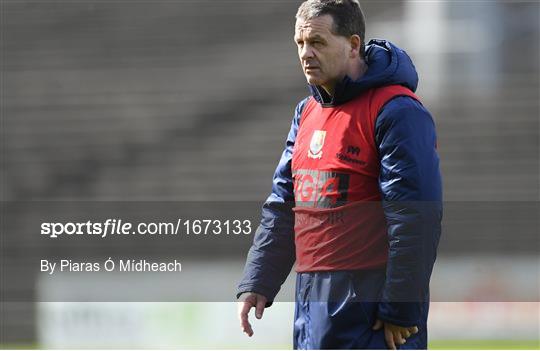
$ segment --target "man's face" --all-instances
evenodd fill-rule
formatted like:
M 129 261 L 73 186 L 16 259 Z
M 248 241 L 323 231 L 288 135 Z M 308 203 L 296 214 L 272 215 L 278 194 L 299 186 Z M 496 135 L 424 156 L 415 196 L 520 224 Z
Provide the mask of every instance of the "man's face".
M 297 45 L 300 62 L 302 66 L 304 74 L 309 84 L 323 86 L 328 92 L 333 91 L 334 84 L 342 79 L 347 73 L 349 58 L 349 53 L 351 46 L 349 40 L 345 37 L 333 34 L 332 30 L 333 26 L 333 19 L 331 15 L 325 15 L 308 20 L 297 19 L 295 27 L 295 34 L 294 39 Z

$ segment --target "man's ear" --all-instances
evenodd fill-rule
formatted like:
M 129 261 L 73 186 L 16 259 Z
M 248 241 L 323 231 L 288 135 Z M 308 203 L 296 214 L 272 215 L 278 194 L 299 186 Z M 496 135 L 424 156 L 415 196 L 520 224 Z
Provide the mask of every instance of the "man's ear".
M 360 36 L 355 34 L 350 37 L 349 40 L 351 47 L 350 56 L 351 58 L 355 58 L 360 56 L 361 40 Z

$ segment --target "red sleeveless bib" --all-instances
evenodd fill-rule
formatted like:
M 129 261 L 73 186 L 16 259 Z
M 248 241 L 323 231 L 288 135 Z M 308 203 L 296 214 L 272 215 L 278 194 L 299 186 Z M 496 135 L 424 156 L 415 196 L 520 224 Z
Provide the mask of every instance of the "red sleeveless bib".
M 302 114 L 293 152 L 292 167 L 295 201 L 296 272 L 365 269 L 381 267 L 387 263 L 388 249 L 385 218 L 381 205 L 381 198 L 378 181 L 380 169 L 380 164 L 375 137 L 375 123 L 379 112 L 386 103 L 397 96 L 409 96 L 418 100 L 417 96 L 407 88 L 397 85 L 393 85 L 369 90 L 353 100 L 335 107 L 323 107 L 312 98 L 308 100 Z

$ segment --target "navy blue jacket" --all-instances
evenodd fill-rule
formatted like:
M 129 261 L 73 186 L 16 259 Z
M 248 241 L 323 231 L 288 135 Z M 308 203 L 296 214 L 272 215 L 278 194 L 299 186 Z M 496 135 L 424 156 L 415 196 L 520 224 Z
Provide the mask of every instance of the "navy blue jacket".
M 435 149 L 436 141 L 435 126 L 430 114 L 419 102 L 409 97 L 400 96 L 391 100 L 380 111 L 376 121 L 375 135 L 381 165 L 379 182 L 388 229 L 389 255 L 386 270 L 386 278 L 378 306 L 378 317 L 385 321 L 404 326 L 417 325 L 422 317 L 422 302 L 429 301 L 429 282 L 435 258 L 441 229 L 442 209 L 442 189 L 438 155 Z M 293 181 L 291 171 L 292 153 L 302 111 L 308 98 L 297 105 L 285 148 L 274 175 L 272 192 L 263 206 L 261 223 L 256 232 L 252 246 L 249 251 L 243 277 L 238 287 L 238 296 L 243 292 L 255 292 L 265 296 L 271 304 L 295 262 Z M 349 101 L 368 89 L 386 85 L 399 84 L 407 87 L 414 92 L 417 88 L 418 78 L 414 65 L 405 52 L 387 41 L 371 40 L 366 47 L 367 72 L 356 82 L 347 77 L 337 85 L 333 99 L 328 101 L 318 87 L 310 86 L 311 93 L 319 103 L 329 106 L 335 106 Z

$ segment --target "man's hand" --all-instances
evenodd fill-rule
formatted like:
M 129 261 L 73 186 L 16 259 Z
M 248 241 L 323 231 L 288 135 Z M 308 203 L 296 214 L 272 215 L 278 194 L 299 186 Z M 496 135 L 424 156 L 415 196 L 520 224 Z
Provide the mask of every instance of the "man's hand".
M 267 299 L 265 296 L 255 293 L 251 292 L 247 292 L 240 295 L 238 305 L 238 315 L 242 331 L 250 337 L 253 335 L 253 331 L 248 319 L 248 314 L 252 307 L 255 307 L 255 315 L 258 320 L 262 318 Z
M 387 344 L 389 348 L 395 350 L 397 345 L 401 345 L 405 344 L 407 338 L 414 334 L 418 333 L 418 329 L 417 326 L 409 327 L 403 327 L 399 326 L 386 322 L 377 319 L 373 327 L 373 330 L 380 330 L 384 325 L 384 329 L 385 339 Z

